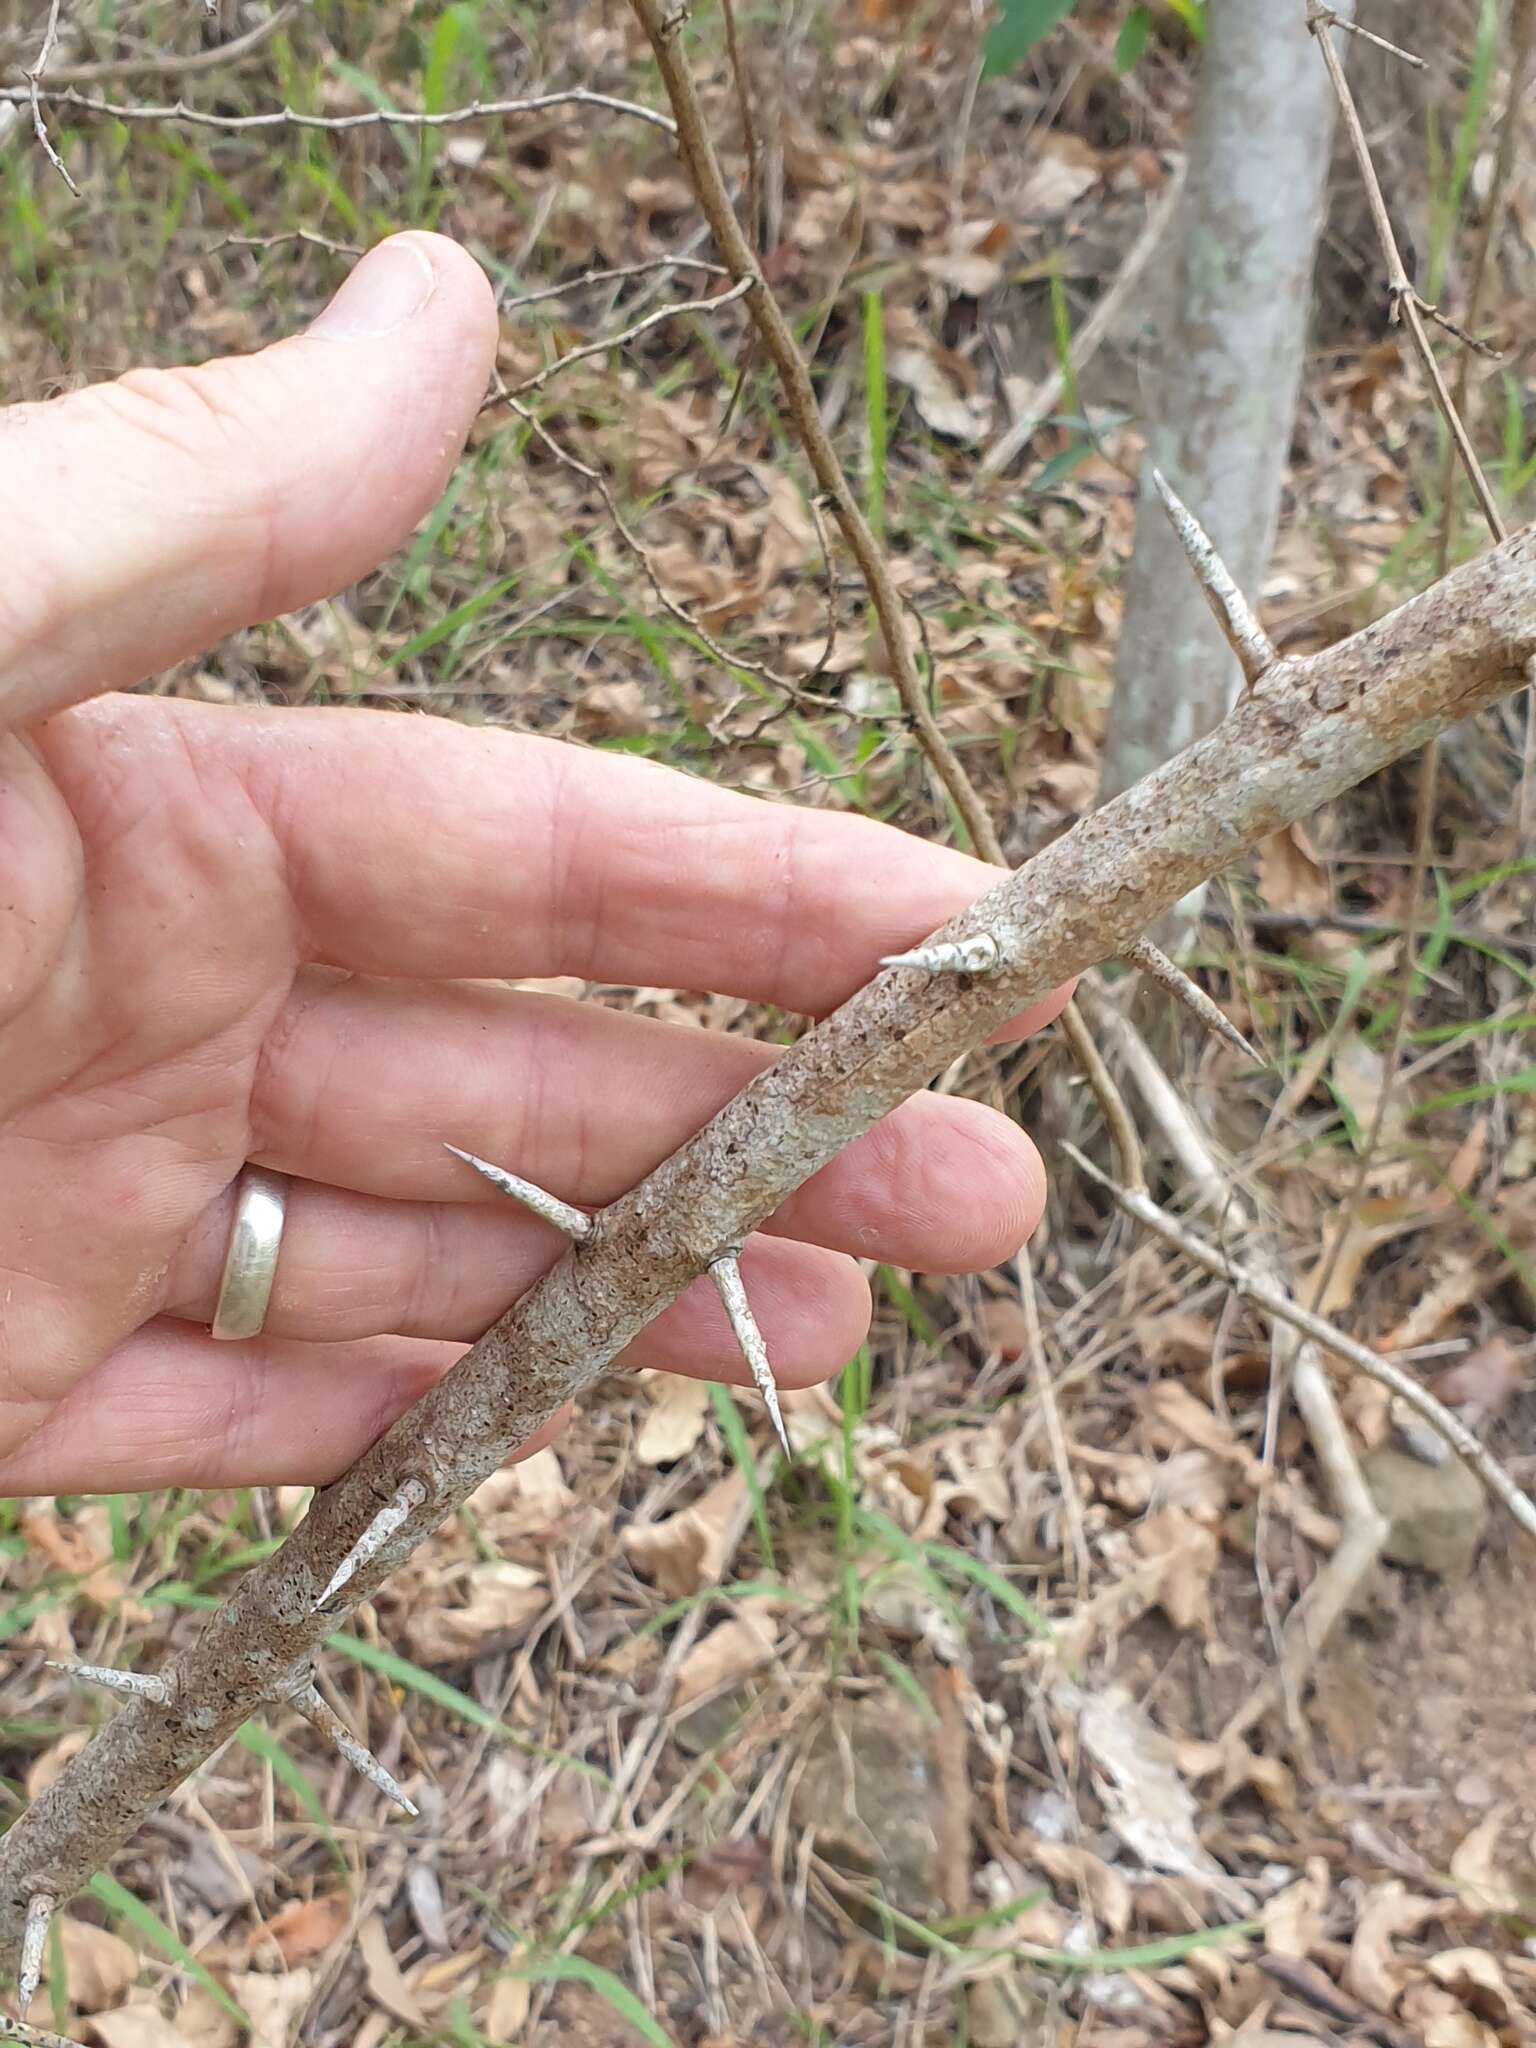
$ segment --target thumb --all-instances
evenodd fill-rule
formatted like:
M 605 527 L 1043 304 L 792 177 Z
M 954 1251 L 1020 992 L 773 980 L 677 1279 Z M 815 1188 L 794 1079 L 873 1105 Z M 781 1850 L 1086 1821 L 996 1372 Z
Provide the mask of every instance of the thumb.
M 127 688 L 239 628 L 328 595 L 364 574 L 402 542 L 443 489 L 483 393 L 494 356 L 497 320 L 488 280 L 467 253 L 443 238 L 413 231 L 371 250 L 308 331 L 250 356 L 184 369 L 136 371 L 112 383 L 0 414 L 8 482 L 0 514 L 0 727 L 18 727 L 101 690 Z

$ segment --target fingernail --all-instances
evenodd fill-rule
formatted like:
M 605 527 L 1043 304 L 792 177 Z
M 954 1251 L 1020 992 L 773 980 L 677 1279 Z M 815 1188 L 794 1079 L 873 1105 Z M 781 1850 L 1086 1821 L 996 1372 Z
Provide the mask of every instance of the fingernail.
M 313 336 L 342 340 L 379 338 L 397 331 L 423 309 L 435 290 L 436 276 L 426 253 L 413 236 L 395 236 L 365 256 L 307 331 Z

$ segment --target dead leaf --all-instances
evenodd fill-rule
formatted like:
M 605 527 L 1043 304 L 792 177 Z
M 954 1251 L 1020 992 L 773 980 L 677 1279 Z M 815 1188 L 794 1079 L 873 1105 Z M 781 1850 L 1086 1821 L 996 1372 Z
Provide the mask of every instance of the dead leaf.
M 1010 1362 L 1022 1356 L 1028 1341 L 1028 1323 L 1023 1308 L 1017 1300 L 1006 1296 L 988 1298 L 981 1306 L 978 1320 L 983 1339 L 989 1352 L 995 1352 L 1004 1362 Z
M 434 1590 L 434 1598 L 412 1602 L 401 1619 L 408 1654 L 426 1666 L 463 1662 L 519 1640 L 548 1603 L 548 1588 L 543 1575 L 532 1567 L 505 1559 L 474 1564 Z M 454 1590 L 458 1592 L 457 1604 L 450 1604 Z
M 1266 1901 L 1262 1910 L 1264 1946 L 1269 1953 L 1299 1960 L 1308 1959 L 1321 1938 L 1329 1892 L 1329 1868 L 1322 1857 L 1308 1860 L 1306 1874 Z
M 1151 1722 L 1125 1686 L 1113 1685 L 1089 1693 L 1060 1677 L 1052 1688 L 1052 1700 L 1071 1715 L 1082 1747 L 1099 1776 L 1110 1827 L 1136 1856 L 1153 1869 L 1199 1878 L 1225 1899 L 1247 1901 L 1244 1892 L 1201 1846 L 1196 1831 L 1197 1803 L 1176 1767 L 1174 1745 Z
M 1258 887 L 1262 899 L 1270 908 L 1317 916 L 1326 915 L 1331 909 L 1331 893 L 1327 878 L 1301 825 L 1294 825 L 1264 839 L 1258 852 Z
M 480 2024 L 488 2041 L 498 2044 L 514 2043 L 519 2039 L 529 2011 L 531 2000 L 531 1983 L 525 1978 L 503 1974 L 494 1981 L 489 2001 Z
M 1081 137 L 1051 128 L 1037 138 L 1030 155 L 1030 168 L 1016 203 L 1020 214 L 1036 221 L 1056 220 L 1100 181 L 1103 166 L 1097 151 Z
M 350 1917 L 350 1903 L 346 1894 L 338 1892 L 290 1902 L 252 1932 L 248 1939 L 248 1948 L 259 1965 L 263 1960 L 261 1951 L 275 1947 L 286 1968 L 306 1962 L 324 1953 L 346 1930 Z
M 651 1577 L 670 1598 L 679 1598 L 697 1591 L 705 1584 L 718 1583 L 744 1526 L 742 1512 L 748 1495 L 743 1474 L 735 1470 L 690 1506 L 657 1523 L 630 1526 L 623 1531 L 623 1547 L 638 1570 Z
M 565 1481 L 556 1449 L 547 1447 L 530 1457 L 505 1466 L 483 1481 L 466 1503 L 492 1544 L 499 1547 L 529 1535 L 541 1535 L 553 1528 L 574 1505 L 576 1497 Z M 576 983 L 564 993 L 575 994 L 585 991 L 585 983 Z
M 126 1941 L 93 1924 L 65 1917 L 54 1923 L 63 1949 L 64 1976 L 71 2005 L 82 2014 L 94 2014 L 116 2005 L 138 1976 L 139 1957 Z M 47 1982 L 54 1948 L 51 1939 L 45 1952 L 44 1977 Z
M 1381 1101 L 1385 1077 L 1385 1062 L 1382 1053 L 1370 1045 L 1357 1033 L 1347 1033 L 1336 1046 L 1331 1067 L 1331 1082 L 1335 1095 L 1348 1112 L 1359 1135 L 1358 1143 L 1363 1144 L 1371 1132 Z
M 1076 1907 L 1084 1898 L 1092 1906 L 1097 1921 L 1110 1940 L 1118 1942 L 1129 1926 L 1133 1903 L 1130 1885 L 1124 1874 L 1084 1847 L 1036 1836 L 1023 1836 L 1019 1845 L 1020 1854 L 1067 1894 L 1067 1902 Z
M 414 2030 L 427 2031 L 428 2020 L 393 1956 L 383 1918 L 375 1913 L 366 1918 L 358 1930 L 357 1945 L 364 1964 L 366 1988 L 376 2004 Z
M 1450 1858 L 1450 1872 L 1465 1903 L 1475 1912 L 1487 1914 L 1512 1914 L 1521 1911 L 1521 1895 L 1499 1868 L 1496 1858 L 1498 1837 L 1512 1810 L 1509 1803 L 1494 1807 L 1481 1823 L 1464 1838 Z
M 94 2017 L 87 2024 L 91 2037 L 105 2048 L 186 2048 L 186 2037 L 163 2016 L 157 2006 L 147 2003 L 134 2003 Z
M 1000 286 L 1004 279 L 1003 266 L 993 258 L 976 252 L 961 252 L 935 255 L 924 259 L 921 266 L 925 275 L 962 296 L 978 298 Z
M 770 1596 L 740 1602 L 735 1616 L 712 1629 L 688 1652 L 678 1672 L 672 1706 L 678 1710 L 713 1690 L 751 1672 L 773 1657 L 777 1633 L 770 1618 L 781 1604 Z
M 293 2030 L 314 1996 L 315 1981 L 313 1969 L 304 1967 L 280 1973 L 250 1973 L 231 1982 L 231 1994 L 252 2021 L 249 2048 L 291 2048 Z
M 692 1860 L 683 1879 L 683 1892 L 692 1905 L 704 1911 L 712 1910 L 727 1894 L 739 1891 L 766 1873 L 771 1858 L 767 1844 L 758 1837 L 727 1839 L 704 1850 Z
M 103 1609 L 122 1605 L 125 1591 L 119 1569 L 113 1559 L 110 1529 L 104 1509 L 83 1506 L 72 1518 L 64 1519 L 52 1503 L 38 1502 L 25 1509 L 20 1518 L 20 1528 L 28 1543 L 56 1569 L 81 1581 L 73 1591 Z M 133 1618 L 147 1618 L 147 1610 L 129 1602 Z
M 1407 1964 L 1395 1954 L 1391 1943 L 1397 1934 L 1412 1934 L 1444 1909 L 1437 1901 L 1409 1894 L 1399 1880 L 1391 1879 L 1372 1889 L 1360 1914 L 1343 1974 L 1343 1986 L 1375 2011 L 1391 2015 L 1410 1972 Z
M 687 1453 L 702 1434 L 711 1399 L 708 1382 L 669 1372 L 648 1372 L 641 1376 L 651 1405 L 638 1434 L 634 1453 L 641 1464 L 653 1466 L 674 1461 Z
M 1214 1636 L 1214 1619 L 1211 1607 L 1211 1583 L 1220 1555 L 1220 1538 L 1215 1529 L 1179 1507 L 1169 1507 L 1146 1517 L 1134 1532 L 1135 1548 L 1144 1557 L 1157 1560 L 1161 1567 L 1153 1598 L 1178 1630 L 1199 1629 L 1206 1637 Z
M 1458 1410 L 1462 1421 L 1475 1430 L 1500 1413 L 1523 1380 L 1524 1367 L 1518 1354 L 1504 1336 L 1496 1336 L 1470 1353 L 1437 1378 L 1433 1392 L 1443 1403 Z
M 589 684 L 581 693 L 580 707 L 585 718 L 598 731 L 605 734 L 637 734 L 647 731 L 652 723 L 652 716 L 643 686 L 635 678 Z
M 888 359 L 888 371 L 893 380 L 910 387 L 919 416 L 936 433 L 966 445 L 979 441 L 990 425 L 991 405 L 980 396 L 967 394 L 931 353 L 919 347 L 905 347 L 893 350 Z
M 176 2016 L 175 2031 L 182 2048 L 189 2044 L 194 2048 L 236 2048 L 241 2032 L 238 2024 L 201 1984 L 193 1984 Z

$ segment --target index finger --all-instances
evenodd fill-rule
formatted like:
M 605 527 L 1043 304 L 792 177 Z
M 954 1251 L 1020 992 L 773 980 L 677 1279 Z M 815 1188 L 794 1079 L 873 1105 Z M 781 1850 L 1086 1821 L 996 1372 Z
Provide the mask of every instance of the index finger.
M 351 710 L 243 711 L 160 701 L 154 711 L 186 721 L 188 747 L 223 754 L 278 837 L 308 959 L 352 971 L 402 978 L 508 978 L 573 975 L 590 981 L 714 991 L 820 1016 L 870 978 L 881 956 L 913 944 L 997 883 L 996 868 L 861 816 L 800 808 L 734 793 L 648 761 L 446 720 Z M 1050 1020 L 1064 994 L 1031 1011 L 1025 1029 Z M 136 701 L 119 700 L 90 714 L 132 717 Z

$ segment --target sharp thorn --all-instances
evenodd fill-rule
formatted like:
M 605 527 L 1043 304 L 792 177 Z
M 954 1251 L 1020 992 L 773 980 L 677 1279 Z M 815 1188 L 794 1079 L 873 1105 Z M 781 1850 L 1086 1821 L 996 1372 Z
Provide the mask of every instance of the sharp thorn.
M 1147 974 L 1184 1006 L 1202 1026 L 1213 1031 L 1261 1068 L 1268 1065 L 1267 1060 L 1242 1034 L 1214 1001 L 1180 968 L 1149 941 L 1143 938 L 1134 941 L 1125 948 L 1123 956 L 1127 962 Z
M 588 1214 L 520 1177 L 452 1144 L 447 1144 L 446 1149 L 480 1173 L 499 1190 L 575 1240 L 584 1239 L 593 1228 L 593 1219 Z
M 413 1819 L 419 1817 L 419 1809 L 390 1773 L 350 1731 L 330 1707 L 313 1684 L 291 1698 L 293 1706 L 338 1752 L 371 1785 Z
M 130 1696 L 146 1698 L 160 1705 L 169 1704 L 170 1688 L 166 1680 L 158 1675 L 119 1670 L 57 1660 L 49 1660 L 49 1668 L 61 1671 L 77 1681 Z
M 1173 490 L 1161 472 L 1154 468 L 1151 479 L 1199 584 L 1250 688 L 1280 657 L 1203 528 Z
M 38 1992 L 49 1925 L 58 1903 L 52 1893 L 38 1892 L 29 1899 L 23 1930 L 18 1978 L 17 2002 L 19 2012 L 25 2015 Z
M 341 1591 L 360 1569 L 372 1560 L 388 1541 L 426 1500 L 428 1491 L 420 1481 L 411 1479 L 403 1483 L 392 1500 L 381 1509 L 337 1567 L 317 1604 L 317 1610 L 324 1607 Z
M 985 974 L 998 971 L 1004 964 L 1002 950 L 992 934 L 983 933 L 960 941 L 939 941 L 926 944 L 902 953 L 882 957 L 880 964 L 885 967 L 912 967 L 932 973 L 966 973 Z
M 730 1251 L 711 1263 L 710 1271 L 740 1349 L 750 1369 L 754 1383 L 766 1407 L 779 1441 L 787 1457 L 792 1459 L 794 1455 L 783 1417 L 776 1384 L 764 1341 L 747 1297 L 737 1254 Z

